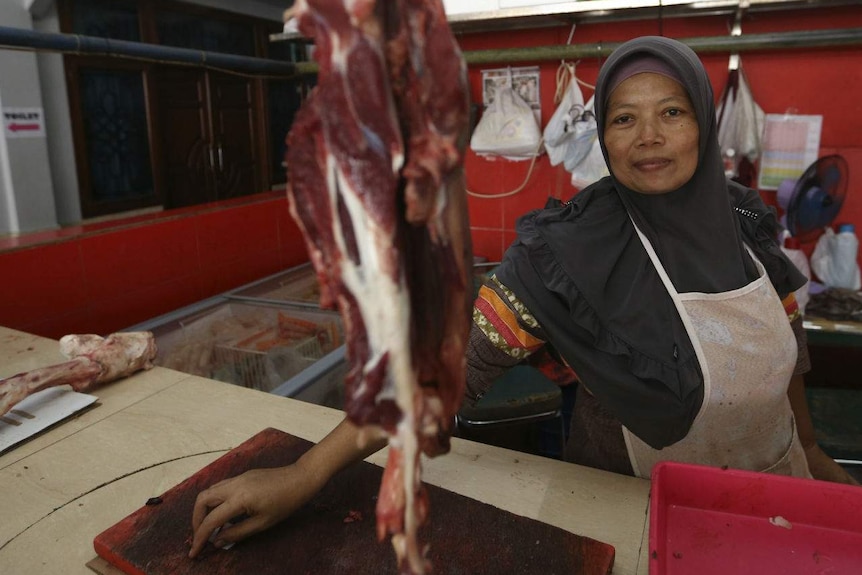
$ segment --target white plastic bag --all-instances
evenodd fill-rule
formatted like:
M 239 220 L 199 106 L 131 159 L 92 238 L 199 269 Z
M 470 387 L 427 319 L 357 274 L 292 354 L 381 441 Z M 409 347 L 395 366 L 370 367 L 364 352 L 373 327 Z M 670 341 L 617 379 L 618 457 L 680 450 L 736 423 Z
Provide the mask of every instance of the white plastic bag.
M 597 135 L 596 122 L 593 112 L 594 106 L 594 97 L 591 97 L 585 106 L 585 115 L 590 116 L 593 129 L 584 131 L 581 135 L 579 146 L 589 144 L 589 152 L 575 165 L 570 167 L 567 163 L 565 168 L 572 173 L 571 182 L 574 187 L 582 189 L 604 177 L 609 175 L 609 171 L 601 150 Z
M 572 172 L 589 154 L 597 134 L 596 122 L 590 106 L 589 110 L 584 102 L 583 95 L 574 72 L 574 67 L 567 67 L 568 80 L 563 97 L 557 109 L 544 130 L 544 141 L 551 165 L 557 165 L 563 163 L 566 170 Z
M 569 65 L 565 69 L 563 80 L 558 77 L 558 89 L 563 88 L 562 84 L 565 84 L 563 95 L 556 110 L 550 119 L 543 132 L 545 149 L 548 154 L 551 165 L 556 166 L 564 161 L 566 154 L 568 143 L 574 135 L 575 120 L 583 115 L 585 101 L 576 79 L 573 66 Z
M 811 269 L 825 286 L 858 290 L 862 285 L 859 266 L 857 261 L 858 247 L 858 240 L 853 232 L 842 232 L 837 234 L 828 226 L 818 240 L 811 257 Z
M 529 159 L 539 154 L 542 134 L 532 109 L 509 85 L 497 87 L 493 100 L 485 110 L 472 135 L 470 145 L 474 152 L 481 155 L 497 155 L 515 159 Z
M 730 71 L 727 83 L 717 106 L 716 113 L 718 124 L 718 135 L 722 156 L 725 161 L 725 171 L 731 178 L 738 174 L 739 161 L 745 156 L 753 165 L 761 155 L 761 137 L 765 123 L 765 114 L 755 101 L 742 68 Z

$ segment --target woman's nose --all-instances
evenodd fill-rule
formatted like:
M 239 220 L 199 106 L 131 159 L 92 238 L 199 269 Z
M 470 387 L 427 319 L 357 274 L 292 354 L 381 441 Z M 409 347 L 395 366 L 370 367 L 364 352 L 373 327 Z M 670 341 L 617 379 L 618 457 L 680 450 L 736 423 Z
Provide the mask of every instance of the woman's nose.
M 663 140 L 663 136 L 659 122 L 655 119 L 643 119 L 639 122 L 638 129 L 638 145 L 650 145 L 661 142 Z

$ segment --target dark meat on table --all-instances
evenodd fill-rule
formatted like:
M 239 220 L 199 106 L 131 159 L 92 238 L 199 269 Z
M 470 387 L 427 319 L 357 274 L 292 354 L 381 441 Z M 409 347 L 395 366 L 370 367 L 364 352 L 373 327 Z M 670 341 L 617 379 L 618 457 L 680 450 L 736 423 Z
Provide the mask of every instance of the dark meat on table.
M 152 332 L 117 332 L 105 338 L 93 334 L 63 336 L 60 341 L 60 350 L 70 361 L 24 372 L 0 381 L 0 415 L 7 413 L 15 405 L 30 395 L 46 388 L 69 384 L 75 392 L 89 391 L 99 386 L 133 374 L 139 370 L 152 368 L 157 350 Z
M 463 156 L 467 138 L 469 102 L 465 64 L 447 23 L 441 0 L 354 1 L 298 0 L 293 9 L 302 33 L 314 39 L 319 70 L 317 86 L 297 115 L 288 139 L 289 196 L 291 211 L 302 229 L 321 287 L 321 306 L 339 308 L 344 319 L 351 370 L 347 379 L 346 415 L 357 424 L 386 433 L 391 447 L 377 508 L 379 538 L 390 534 L 403 572 L 422 573 L 429 569 L 415 536 L 427 513 L 427 499 L 420 480 L 420 454 L 445 454 L 464 388 L 466 347 L 472 301 L 470 236 L 463 176 Z

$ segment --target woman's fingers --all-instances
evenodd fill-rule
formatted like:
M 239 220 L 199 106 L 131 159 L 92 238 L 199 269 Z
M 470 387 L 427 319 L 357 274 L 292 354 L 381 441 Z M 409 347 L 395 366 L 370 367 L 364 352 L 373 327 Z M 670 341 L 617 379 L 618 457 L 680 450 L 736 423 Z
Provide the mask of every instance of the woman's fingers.
M 232 498 L 228 494 L 222 493 L 223 488 L 215 486 L 200 493 L 196 500 L 192 518 L 193 536 L 189 556 L 194 557 L 202 550 L 207 541 L 216 529 L 221 527 L 231 519 L 244 513 L 245 509 L 236 497 Z
M 259 514 L 255 516 L 248 517 L 236 523 L 229 522 L 224 525 L 215 536 L 214 543 L 216 547 L 220 547 L 240 541 L 254 534 L 264 530 L 270 526 L 268 520 Z
M 222 481 L 199 493 L 196 499 L 192 515 L 193 536 L 189 556 L 193 558 L 199 554 L 210 539 L 219 547 L 238 541 L 270 527 L 288 516 L 305 502 L 314 493 L 313 484 L 301 481 L 290 466 L 285 468 L 260 469 L 250 470 L 239 476 Z

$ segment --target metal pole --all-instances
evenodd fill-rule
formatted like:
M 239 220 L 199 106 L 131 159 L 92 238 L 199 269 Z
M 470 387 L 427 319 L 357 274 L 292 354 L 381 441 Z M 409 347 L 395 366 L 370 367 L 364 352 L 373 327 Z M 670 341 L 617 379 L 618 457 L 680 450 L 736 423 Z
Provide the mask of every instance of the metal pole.
M 232 71 L 283 76 L 295 76 L 297 72 L 295 63 L 215 52 L 204 51 L 151 44 L 69 34 L 50 33 L 0 26 L 0 48 L 5 47 L 24 49 L 53 51 L 76 54 L 98 55 L 148 60 L 174 64 L 195 65 Z
M 313 62 L 286 62 L 228 54 L 85 36 L 47 33 L 0 26 L 0 46 L 58 51 L 68 53 L 112 56 L 154 60 L 166 63 L 189 64 L 262 74 L 270 74 L 288 76 L 317 74 L 317 65 Z M 851 28 L 728 36 L 680 38 L 697 53 L 729 52 L 742 52 L 758 50 L 774 50 L 817 47 L 821 48 L 862 45 L 862 28 Z M 463 56 L 469 65 L 568 60 L 591 57 L 607 57 L 621 42 L 596 43 L 466 51 Z
M 697 53 L 729 52 L 740 52 L 759 50 L 772 50 L 813 47 L 830 47 L 862 45 L 862 28 L 840 29 L 758 34 L 746 34 L 734 36 L 678 38 Z M 542 61 L 549 60 L 571 60 L 590 57 L 608 57 L 622 42 L 544 46 L 520 48 L 480 50 L 465 52 L 464 57 L 467 63 L 472 65 L 481 64 Z
M 821 48 L 862 45 L 862 28 L 850 28 L 848 29 L 837 29 L 758 34 L 747 34 L 732 36 L 678 38 L 696 52 L 700 53 L 760 51 L 817 47 Z M 465 51 L 463 55 L 468 65 L 501 64 L 523 62 L 571 60 L 592 57 L 608 57 L 622 42 L 599 42 L 601 43 L 543 46 Z M 295 64 L 297 73 L 303 75 L 317 73 L 317 65 L 313 62 L 300 62 Z

